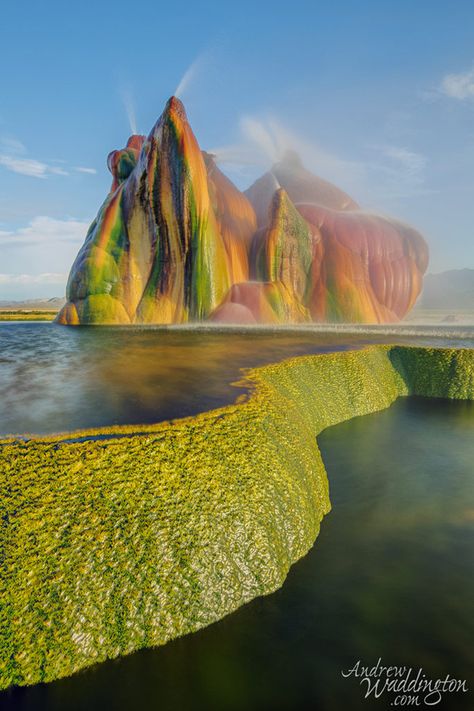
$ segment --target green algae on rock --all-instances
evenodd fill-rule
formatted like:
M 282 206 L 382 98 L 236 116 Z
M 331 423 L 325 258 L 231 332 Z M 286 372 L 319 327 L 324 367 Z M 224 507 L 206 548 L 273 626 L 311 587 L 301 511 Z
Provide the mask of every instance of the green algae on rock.
M 258 595 L 268 594 L 282 585 L 290 566 L 310 549 L 318 533 L 321 519 L 330 509 L 327 477 L 315 438 L 321 430 L 340 421 L 388 407 L 398 396 L 411 394 L 463 398 L 474 398 L 474 351 L 375 346 L 363 350 L 299 357 L 246 372 L 250 395 L 240 403 L 186 419 L 137 428 L 117 427 L 22 441 L 11 437 L 0 442 L 1 533 L 0 626 L 0 687 L 49 681 L 70 674 L 86 666 L 167 641 L 212 623 Z

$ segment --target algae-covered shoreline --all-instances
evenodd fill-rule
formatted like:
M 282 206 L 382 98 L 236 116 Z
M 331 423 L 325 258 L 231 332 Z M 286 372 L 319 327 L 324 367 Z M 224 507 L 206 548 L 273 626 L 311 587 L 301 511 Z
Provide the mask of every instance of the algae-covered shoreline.
M 327 478 L 316 440 L 317 433 L 339 421 L 388 407 L 399 395 L 415 394 L 438 397 L 474 398 L 474 351 L 375 346 L 363 350 L 299 357 L 246 372 L 251 394 L 242 402 L 183 420 L 142 427 L 109 428 L 72 434 L 21 441 L 12 437 L 1 441 L 2 561 L 0 640 L 1 687 L 57 679 L 95 662 L 161 643 L 213 622 L 253 598 L 280 587 L 292 563 L 306 553 L 316 538 L 322 517 L 330 509 Z M 108 435 L 119 438 L 77 441 L 78 436 Z
M 57 311 L 48 311 L 40 310 L 36 311 L 22 310 L 4 310 L 0 309 L 0 322 L 53 322 L 57 314 Z

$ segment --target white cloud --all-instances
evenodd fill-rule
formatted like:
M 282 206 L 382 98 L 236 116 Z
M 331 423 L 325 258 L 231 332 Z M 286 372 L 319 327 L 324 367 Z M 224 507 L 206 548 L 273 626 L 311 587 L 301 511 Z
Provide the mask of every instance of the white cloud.
M 0 273 L 0 285 L 21 285 L 44 284 L 52 284 L 63 285 L 67 280 L 68 275 L 63 273 L 44 273 L 35 275 L 29 274 L 4 274 Z
M 24 154 L 27 152 L 26 148 L 22 142 L 16 138 L 12 136 L 0 136 L 0 149 L 2 153 L 4 152 L 8 154 Z
M 32 177 L 41 178 L 47 178 L 48 165 L 33 159 L 30 159 L 0 154 L 0 165 L 1 165 L 12 172 Z
M 87 174 L 96 174 L 97 172 L 98 171 L 94 168 L 88 167 L 78 166 L 73 169 L 77 172 Z
M 425 156 L 406 147 L 393 145 L 383 145 L 381 146 L 368 146 L 377 153 L 374 158 L 366 162 L 367 186 L 367 191 L 370 200 L 374 198 L 383 202 L 422 196 L 436 192 L 426 186 L 426 178 L 425 169 L 428 161 Z
M 70 175 L 67 171 L 57 166 L 52 166 L 34 159 L 20 157 L 15 155 L 0 154 L 0 165 L 13 172 L 26 176 L 44 179 L 50 174 L 65 176 Z
M 49 172 L 56 175 L 66 176 L 69 175 L 69 172 L 57 166 L 49 166 L 48 169 Z
M 69 270 L 86 236 L 89 223 L 75 219 L 58 219 L 44 215 L 33 218 L 28 224 L 14 228 L 5 226 L 0 229 L 0 298 L 25 298 L 53 296 L 63 292 Z
M 474 98 L 474 68 L 472 68 L 468 71 L 456 74 L 455 73 L 446 75 L 441 81 L 440 92 L 446 96 L 459 100 Z
M 424 169 L 426 162 L 426 158 L 421 154 L 411 151 L 404 147 L 392 146 L 386 146 L 384 149 L 384 153 L 389 157 L 395 160 L 407 168 L 409 172 L 417 173 Z
M 424 182 L 424 173 L 427 161 L 426 157 L 405 147 L 389 145 L 373 147 L 380 152 L 383 157 L 389 159 L 388 164 L 378 167 L 382 167 L 387 171 L 402 178 L 411 182 Z
M 51 175 L 64 176 L 68 176 L 69 173 L 67 169 L 54 164 L 65 162 L 61 160 L 50 161 L 52 163 L 37 160 L 26 156 L 27 150 L 23 143 L 14 137 L 8 136 L 2 136 L 0 139 L 0 165 L 12 172 L 26 176 L 35 178 L 44 179 Z M 92 168 L 82 167 L 76 167 L 74 170 L 82 173 L 95 174 L 96 170 Z
M 22 227 L 15 230 L 0 231 L 0 246 L 7 246 L 11 247 L 20 246 L 27 244 L 60 243 L 82 243 L 85 237 L 89 223 L 73 219 L 61 220 L 45 216 L 37 216 L 26 227 Z

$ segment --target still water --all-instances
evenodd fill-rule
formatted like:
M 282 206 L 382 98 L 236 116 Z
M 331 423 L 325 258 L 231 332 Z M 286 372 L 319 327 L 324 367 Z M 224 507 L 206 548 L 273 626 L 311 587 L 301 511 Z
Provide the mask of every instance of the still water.
M 367 343 L 385 342 L 474 347 L 474 327 L 460 329 L 433 327 L 352 328 L 352 332 L 342 329 L 328 333 L 319 329 L 294 331 L 286 329 L 241 331 L 234 329 L 225 330 L 89 327 L 67 328 L 48 323 L 5 323 L 0 323 L 0 434 L 49 433 L 115 424 L 145 424 L 194 414 L 232 402 L 242 390 L 231 384 L 242 377 L 240 369 L 280 360 L 288 356 L 360 347 Z
M 319 439 L 330 481 L 333 510 L 324 522 L 315 548 L 293 568 L 283 588 L 274 595 L 255 601 L 212 627 L 154 650 L 145 650 L 120 661 L 109 662 L 54 684 L 0 693 L 0 707 L 25 710 L 162 709 L 230 709 L 328 709 L 389 708 L 394 698 L 386 693 L 376 702 L 362 699 L 365 691 L 354 678 L 340 675 L 359 660 L 372 667 L 380 656 L 383 664 L 422 668 L 428 677 L 466 679 L 469 689 L 474 685 L 472 647 L 473 632 L 472 531 L 474 520 L 474 404 L 415 399 L 400 400 L 389 410 L 329 428 Z M 233 401 L 242 390 L 231 384 L 242 376 L 239 370 L 294 355 L 360 347 L 369 342 L 391 342 L 474 347 L 474 331 L 398 329 L 394 335 L 383 329 L 323 332 L 154 329 L 68 329 L 45 323 L 1 323 L 0 328 L 0 433 L 51 432 L 113 424 L 140 424 L 189 415 Z M 472 694 L 447 695 L 436 708 L 472 708 Z
M 323 522 L 320 535 L 312 551 L 292 568 L 283 587 L 272 595 L 256 600 L 211 627 L 156 649 L 142 651 L 120 660 L 108 662 L 55 683 L 0 693 L 0 707 L 20 711 L 135 711 L 214 711 L 295 710 L 350 711 L 393 708 L 394 695 L 386 693 L 376 701 L 362 699 L 365 691 L 354 678 L 341 676 L 359 660 L 372 667 L 381 656 L 383 664 L 410 667 L 432 679 L 454 677 L 473 689 L 474 588 L 473 563 L 474 485 L 474 403 L 401 398 L 388 410 L 348 421 L 325 431 L 318 439 L 329 476 L 333 509 Z M 434 708 L 449 710 L 474 708 L 472 692 L 465 694 L 446 694 Z M 425 708 L 421 696 L 418 708 Z

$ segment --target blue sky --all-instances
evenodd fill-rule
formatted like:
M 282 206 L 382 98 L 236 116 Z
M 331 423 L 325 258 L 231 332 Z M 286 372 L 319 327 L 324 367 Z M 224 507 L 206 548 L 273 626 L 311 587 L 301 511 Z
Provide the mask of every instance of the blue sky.
M 70 265 L 111 183 L 105 160 L 109 151 L 124 145 L 130 132 L 125 104 L 133 105 L 139 132 L 147 133 L 187 72 L 182 98 L 201 147 L 218 151 L 224 171 L 243 189 L 288 146 L 297 147 L 308 167 L 347 190 L 363 206 L 408 221 L 423 232 L 431 246 L 431 271 L 474 266 L 474 2 L 461 0 L 325 2 L 169 2 L 29 2 L 13 3 L 3 3 L 0 41 L 0 299 L 62 295 Z

